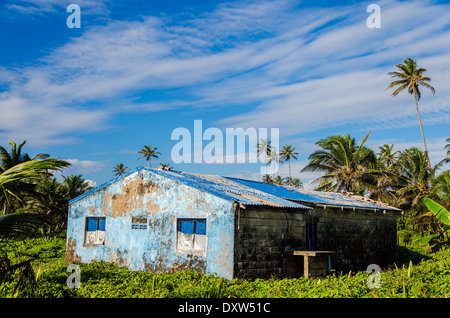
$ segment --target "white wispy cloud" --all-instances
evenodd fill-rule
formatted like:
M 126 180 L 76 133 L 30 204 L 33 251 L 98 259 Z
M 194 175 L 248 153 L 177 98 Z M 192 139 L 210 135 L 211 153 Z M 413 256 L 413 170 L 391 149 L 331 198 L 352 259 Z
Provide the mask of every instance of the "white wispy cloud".
M 362 124 L 376 129 L 416 125 L 415 110 L 411 104 L 411 97 L 406 95 L 393 98 L 385 90 L 389 82 L 388 71 L 407 56 L 417 58 L 420 65 L 428 68 L 437 92 L 436 96 L 424 93 L 421 107 L 425 123 L 450 121 L 450 92 L 445 86 L 450 68 L 449 44 L 450 40 L 450 6 L 423 1 L 403 2 L 382 1 L 382 29 L 368 29 L 365 23 L 367 3 L 336 8 L 304 8 L 295 1 L 238 1 L 218 5 L 214 11 L 182 19 L 164 17 L 142 16 L 133 20 L 113 21 L 87 28 L 82 35 L 55 49 L 33 66 L 11 67 L 3 66 L 6 76 L 1 80 L 7 83 L 9 89 L 0 95 L 2 137 L 27 134 L 28 139 L 32 136 L 40 143 L 67 141 L 67 135 L 80 130 L 106 128 L 112 115 L 125 111 L 144 112 L 184 107 L 228 107 L 232 115 L 217 121 L 217 125 L 231 127 L 283 127 L 282 135 L 287 136 L 347 123 Z M 176 87 L 185 98 L 169 98 L 156 102 L 139 100 L 136 96 L 147 91 L 163 92 Z M 50 11 L 61 5 L 57 1 L 27 0 L 16 5 Z M 95 2 L 87 0 L 80 4 L 100 11 L 108 7 L 108 1 Z
M 68 162 L 72 165 L 68 167 L 68 168 L 64 170 L 64 174 L 88 174 L 96 172 L 103 169 L 107 166 L 107 162 L 101 161 L 86 160 L 74 159 L 63 159 L 63 160 Z

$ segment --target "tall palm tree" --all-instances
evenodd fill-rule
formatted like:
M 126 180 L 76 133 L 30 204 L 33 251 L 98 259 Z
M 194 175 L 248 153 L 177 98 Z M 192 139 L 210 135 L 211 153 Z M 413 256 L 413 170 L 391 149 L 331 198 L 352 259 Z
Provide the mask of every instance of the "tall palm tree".
M 290 185 L 292 184 L 291 173 L 291 169 L 290 162 L 291 158 L 293 159 L 297 159 L 298 154 L 299 153 L 295 152 L 295 148 L 290 145 L 287 144 L 283 146 L 281 151 L 280 154 L 280 158 L 284 163 L 287 159 L 289 166 L 289 177 L 288 181 Z
M 309 156 L 309 163 L 299 172 L 304 172 L 308 171 L 315 172 L 323 172 L 326 174 L 313 181 L 320 183 L 316 190 L 321 190 L 338 192 L 343 191 L 352 192 L 361 194 L 377 187 L 374 183 L 376 178 L 377 172 L 375 168 L 376 162 L 376 158 L 375 153 L 364 145 L 370 134 L 370 131 L 358 147 L 355 140 L 349 134 L 339 135 L 334 135 L 324 139 L 320 140 L 316 143 L 321 149 L 316 151 Z
M 267 175 L 267 166 L 268 162 L 267 159 L 270 153 L 272 148 L 271 143 L 271 141 L 267 139 L 262 138 L 261 137 L 260 142 L 258 142 L 256 146 L 257 148 L 257 156 L 259 156 L 262 154 L 264 155 L 265 171 L 265 175 Z
M 115 166 L 113 171 L 115 176 L 120 176 L 124 174 L 128 171 L 128 168 L 123 165 L 125 164 L 121 163 L 118 163 L 120 164 L 116 164 L 116 166 Z
M 419 89 L 420 85 L 425 87 L 431 90 L 434 95 L 435 93 L 435 88 L 428 83 L 432 79 L 423 75 L 428 70 L 423 68 L 418 68 L 416 61 L 410 58 L 404 59 L 404 64 L 399 64 L 395 65 L 397 71 L 390 72 L 387 74 L 391 75 L 391 78 L 397 78 L 398 80 L 392 82 L 387 88 L 396 87 L 396 88 L 391 95 L 395 96 L 403 90 L 407 89 L 408 93 L 412 94 L 414 97 L 415 104 L 422 136 L 423 140 L 425 153 L 428 162 L 428 166 L 431 170 L 431 164 L 429 158 L 426 142 L 418 106 L 418 101 L 421 97 L 421 93 Z
M 137 159 L 139 160 L 139 159 L 144 157 L 149 163 L 150 169 L 151 167 L 151 159 L 152 157 L 157 159 L 160 154 L 160 152 L 158 152 L 156 147 L 152 148 L 152 146 L 150 145 L 145 145 L 143 146 L 145 147 L 137 152 L 143 155 Z

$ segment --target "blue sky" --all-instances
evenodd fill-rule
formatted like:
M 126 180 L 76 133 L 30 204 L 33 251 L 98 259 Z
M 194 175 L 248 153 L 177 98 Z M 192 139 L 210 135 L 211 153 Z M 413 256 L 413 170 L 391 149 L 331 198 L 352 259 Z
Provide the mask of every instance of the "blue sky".
M 151 165 L 171 162 L 171 149 L 178 142 L 170 139 L 175 128 L 183 127 L 193 131 L 194 120 L 202 120 L 203 128 L 216 127 L 225 132 L 225 128 L 279 128 L 281 145 L 292 144 L 301 155 L 292 165 L 293 177 L 299 177 L 306 184 L 316 176 L 310 173 L 298 173 L 316 147 L 315 142 L 330 135 L 349 133 L 359 142 L 371 131 L 367 144 L 375 150 L 384 143 L 395 144 L 397 150 L 423 146 L 412 96 L 405 93 L 394 98 L 385 90 L 391 80 L 387 73 L 409 56 L 427 70 L 437 95 L 423 89 L 419 103 L 431 160 L 435 164 L 445 156 L 445 139 L 450 137 L 450 91 L 448 75 L 450 70 L 450 3 L 443 1 L 331 1 L 205 1 L 25 0 L 19 1 L 5 0 L 0 3 L 0 144 L 6 147 L 8 140 L 27 141 L 26 151 L 31 155 L 42 151 L 73 163 L 63 174 L 79 173 L 97 185 L 111 179 L 113 166 L 121 162 L 130 168 L 147 164 L 136 153 L 143 145 L 152 144 L 162 153 Z M 260 164 L 208 164 L 182 163 L 171 165 L 178 170 L 259 179 Z M 81 7 L 81 29 L 68 29 L 66 7 L 73 2 Z M 381 28 L 368 29 L 366 8 L 371 2 L 381 7 Z M 288 165 L 283 165 L 278 173 L 287 177 Z

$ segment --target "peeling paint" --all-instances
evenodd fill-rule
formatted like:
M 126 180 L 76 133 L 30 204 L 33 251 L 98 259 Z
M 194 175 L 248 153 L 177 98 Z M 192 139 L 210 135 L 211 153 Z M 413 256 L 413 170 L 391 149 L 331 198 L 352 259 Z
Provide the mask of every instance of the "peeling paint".
M 234 221 L 233 202 L 221 198 L 166 177 L 151 170 L 144 169 L 137 171 L 96 190 L 70 203 L 67 236 L 68 234 L 66 262 L 89 262 L 101 260 L 128 267 L 133 270 L 149 270 L 157 272 L 173 272 L 183 269 L 193 269 L 206 274 L 214 273 L 232 280 L 233 273 Z M 204 256 L 182 253 L 176 250 L 176 226 L 177 218 L 206 218 L 207 249 Z M 85 218 L 89 216 L 99 216 L 106 217 L 106 236 L 104 245 L 92 246 L 84 245 Z M 131 230 L 131 220 L 133 216 L 147 217 L 147 230 Z
M 305 223 L 310 222 L 318 223 L 318 240 L 326 250 L 336 250 L 336 265 L 346 262 L 359 265 L 364 262 L 348 256 L 355 250 L 361 251 L 361 259 L 366 259 L 368 247 L 385 245 L 375 251 L 380 259 L 391 253 L 390 247 L 395 246 L 396 210 L 390 207 L 382 207 L 370 202 L 363 202 L 341 194 L 323 194 L 274 186 L 252 181 L 144 168 L 139 168 L 121 177 L 114 179 L 70 201 L 68 217 L 66 263 L 89 262 L 102 260 L 137 270 L 172 273 L 184 269 L 193 269 L 205 274 L 213 274 L 230 279 L 241 273 L 255 277 L 274 272 L 281 275 L 283 268 L 282 255 L 286 246 L 305 247 Z M 177 248 L 177 222 L 178 218 L 206 219 L 206 251 L 201 248 L 201 254 Z M 84 245 L 86 217 L 105 217 L 105 241 L 103 245 Z M 133 217 L 146 218 L 145 226 L 132 228 Z M 348 241 L 346 231 L 351 228 L 355 239 Z M 386 214 L 372 212 L 373 208 L 388 210 Z M 361 243 L 360 236 L 365 236 L 369 243 Z M 357 208 L 340 210 L 344 206 Z M 373 229 L 374 233 L 365 233 Z

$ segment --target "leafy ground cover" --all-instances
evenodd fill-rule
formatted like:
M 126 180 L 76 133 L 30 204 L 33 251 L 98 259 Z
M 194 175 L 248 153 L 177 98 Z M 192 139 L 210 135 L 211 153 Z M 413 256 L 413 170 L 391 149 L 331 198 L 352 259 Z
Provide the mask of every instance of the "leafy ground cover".
M 404 298 L 408 297 L 445 298 L 450 297 L 450 249 L 431 254 L 425 254 L 420 250 L 399 246 L 399 259 L 392 267 L 380 273 L 379 288 L 369 288 L 367 283 L 370 273 L 364 271 L 355 273 L 334 273 L 326 277 L 308 279 L 303 278 L 289 279 L 278 278 L 249 280 L 243 279 L 226 280 L 215 275 L 203 275 L 194 271 L 184 271 L 173 274 L 157 274 L 150 272 L 130 271 L 112 264 L 101 262 L 80 265 L 80 288 L 68 288 L 66 283 L 70 274 L 64 262 L 65 244 L 65 236 L 60 237 L 32 239 L 19 242 L 0 242 L 1 246 L 11 260 L 15 262 L 28 258 L 37 258 L 32 262 L 36 275 L 37 287 L 32 294 L 26 289 L 15 288 L 20 283 L 16 275 L 8 275 L 0 286 L 0 297 L 22 297 L 29 296 L 47 298 L 62 297 L 89 298 L 150 298 L 163 297 L 174 298 L 178 297 L 191 298 L 219 298 L 223 297 L 238 298 L 288 298 L 301 297 L 316 298 L 327 297 L 340 298 L 385 297 Z

